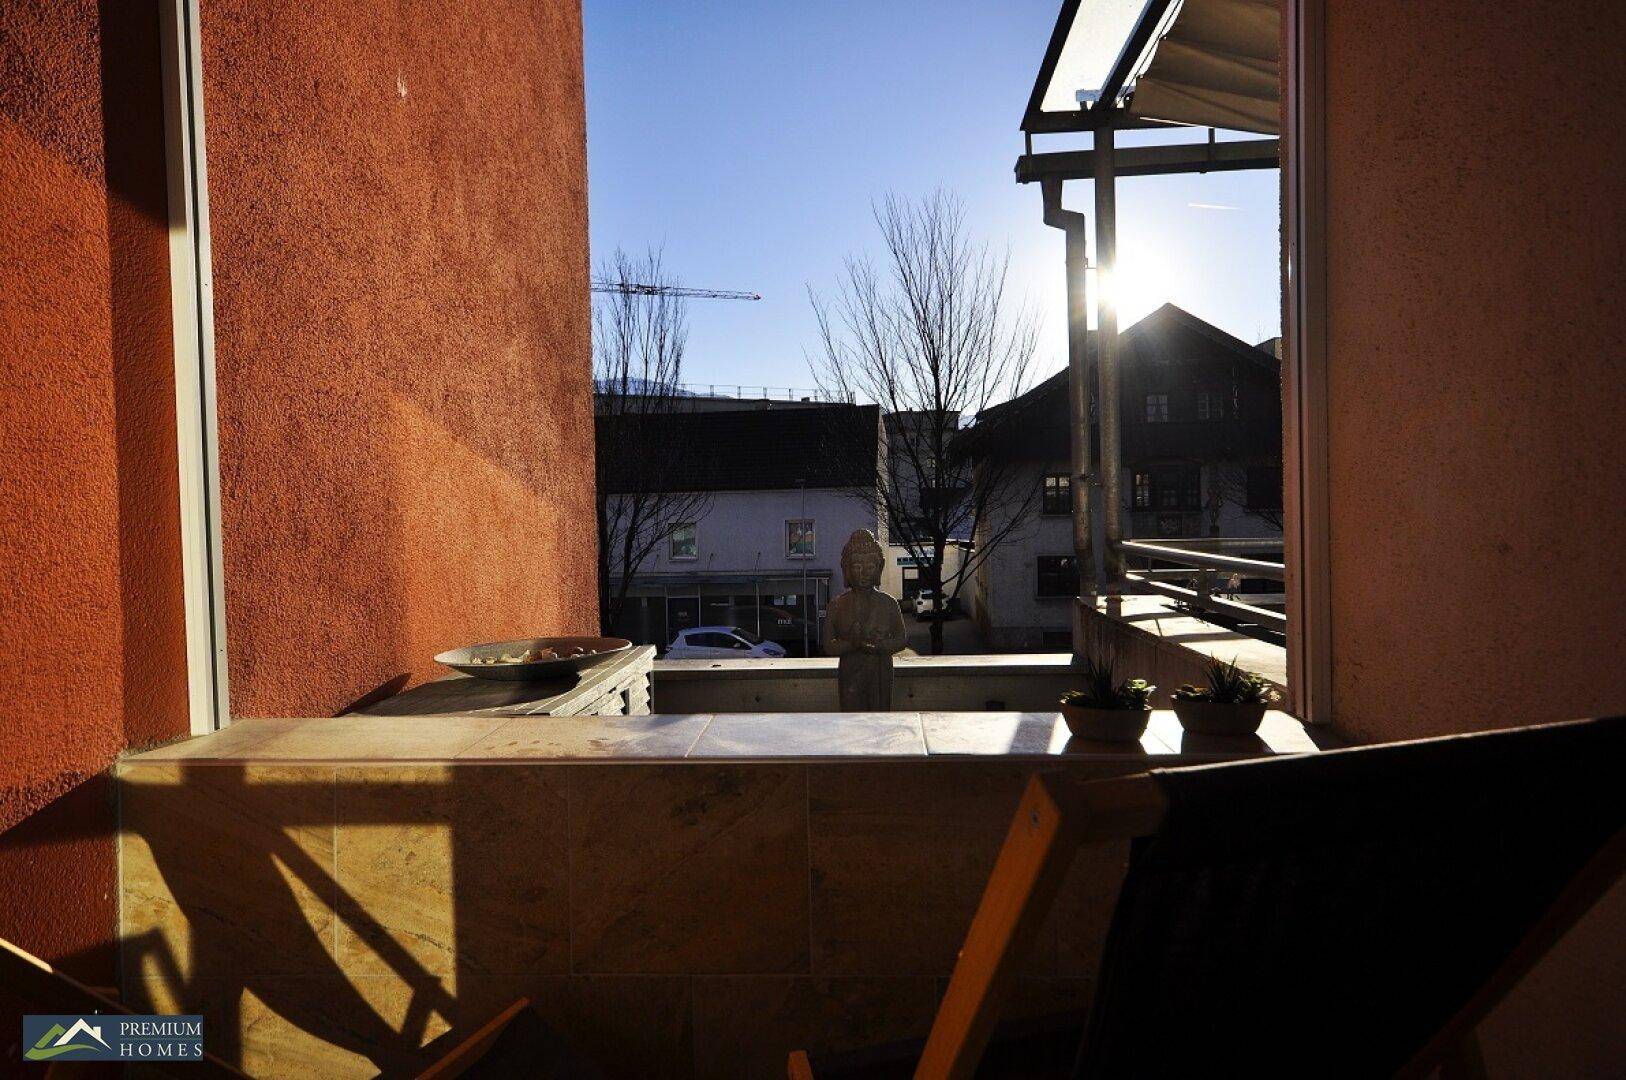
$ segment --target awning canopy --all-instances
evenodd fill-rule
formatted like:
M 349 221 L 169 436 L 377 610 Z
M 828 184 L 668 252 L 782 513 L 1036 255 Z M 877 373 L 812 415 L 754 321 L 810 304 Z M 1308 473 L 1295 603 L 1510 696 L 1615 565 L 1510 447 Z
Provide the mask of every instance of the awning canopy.
M 1169 123 L 1277 134 L 1279 110 L 1278 70 L 1279 10 L 1275 0 L 1064 0 L 1021 126 L 1027 132 L 1088 130 L 1102 125 L 1101 109 L 1110 109 L 1113 128 Z

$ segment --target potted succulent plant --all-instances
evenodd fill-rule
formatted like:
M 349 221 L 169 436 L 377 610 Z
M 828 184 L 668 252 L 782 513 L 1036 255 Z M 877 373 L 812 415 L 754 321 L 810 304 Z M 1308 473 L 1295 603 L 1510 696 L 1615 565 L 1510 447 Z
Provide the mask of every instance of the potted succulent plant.
M 1275 699 L 1276 693 L 1271 684 L 1260 675 L 1239 668 L 1235 661 L 1227 662 L 1212 658 L 1205 663 L 1206 686 L 1183 685 L 1172 693 L 1174 710 L 1183 727 L 1190 732 L 1209 735 L 1244 735 L 1256 732 L 1270 703 Z
M 1099 659 L 1092 656 L 1084 659 L 1081 668 L 1082 688 L 1068 691 L 1061 696 L 1060 703 L 1065 722 L 1074 736 L 1087 740 L 1122 742 L 1138 741 L 1145 732 L 1150 716 L 1149 698 L 1156 688 L 1142 679 L 1118 680 L 1113 658 Z

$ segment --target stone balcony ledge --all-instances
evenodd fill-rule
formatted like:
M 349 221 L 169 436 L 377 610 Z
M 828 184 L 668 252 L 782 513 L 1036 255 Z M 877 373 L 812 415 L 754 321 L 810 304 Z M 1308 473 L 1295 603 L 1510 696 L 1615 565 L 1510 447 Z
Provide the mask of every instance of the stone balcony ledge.
M 1172 711 L 1156 710 L 1140 743 L 1099 743 L 1073 738 L 1057 712 L 744 713 L 566 717 L 432 716 L 407 718 L 359 716 L 301 719 L 244 719 L 213 735 L 200 736 L 123 759 L 123 768 L 159 765 L 490 763 L 766 763 L 873 760 L 1018 760 L 1028 763 L 1114 762 L 1129 766 L 1153 767 L 1316 751 L 1316 743 L 1302 725 L 1286 713 L 1270 712 L 1256 736 L 1230 737 L 1196 736 L 1184 732 Z

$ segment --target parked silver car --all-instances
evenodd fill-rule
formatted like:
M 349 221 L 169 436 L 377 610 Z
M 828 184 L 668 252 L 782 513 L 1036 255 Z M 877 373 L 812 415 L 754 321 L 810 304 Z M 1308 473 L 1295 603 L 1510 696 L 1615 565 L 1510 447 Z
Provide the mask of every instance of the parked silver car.
M 729 626 L 704 626 L 680 630 L 664 654 L 667 659 L 713 659 L 780 658 L 787 654 L 782 646 L 764 639 L 742 628 Z

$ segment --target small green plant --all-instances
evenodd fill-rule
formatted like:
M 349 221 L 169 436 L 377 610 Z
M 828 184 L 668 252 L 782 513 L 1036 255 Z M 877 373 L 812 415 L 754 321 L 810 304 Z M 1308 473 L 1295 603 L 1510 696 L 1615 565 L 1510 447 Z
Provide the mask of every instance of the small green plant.
M 1269 703 L 1275 699 L 1276 693 L 1270 683 L 1258 674 L 1239 668 L 1235 660 L 1227 662 L 1212 658 L 1205 663 L 1206 686 L 1183 685 L 1174 691 L 1172 696 L 1177 700 L 1210 702 L 1226 704 L 1254 704 Z
M 1143 711 L 1149 707 L 1149 698 L 1156 688 L 1143 679 L 1130 679 L 1119 681 L 1116 676 L 1114 659 L 1110 657 L 1098 660 L 1094 655 L 1085 658 L 1081 666 L 1082 689 L 1065 691 L 1060 699 L 1063 704 L 1089 708 L 1136 710 Z

